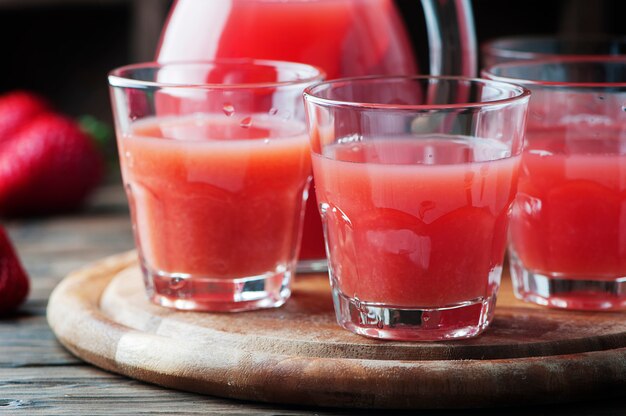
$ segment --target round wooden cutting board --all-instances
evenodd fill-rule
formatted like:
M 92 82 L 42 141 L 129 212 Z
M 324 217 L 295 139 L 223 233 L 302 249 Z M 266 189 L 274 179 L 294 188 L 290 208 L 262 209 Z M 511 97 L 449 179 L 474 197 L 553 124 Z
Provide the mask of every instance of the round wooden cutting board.
M 323 274 L 303 276 L 296 280 L 292 297 L 283 308 L 235 314 L 180 312 L 153 305 L 146 299 L 135 252 L 130 252 L 103 260 L 68 276 L 53 292 L 48 307 L 48 320 L 59 341 L 77 356 L 99 367 L 134 378 L 173 388 L 232 398 L 304 405 L 380 408 L 459 408 L 554 402 L 598 398 L 623 394 L 626 383 L 626 314 L 558 311 L 531 306 L 514 299 L 508 276 L 503 279 L 494 322 L 484 334 L 472 340 L 429 343 L 377 341 L 349 333 L 336 325 L 327 277 Z

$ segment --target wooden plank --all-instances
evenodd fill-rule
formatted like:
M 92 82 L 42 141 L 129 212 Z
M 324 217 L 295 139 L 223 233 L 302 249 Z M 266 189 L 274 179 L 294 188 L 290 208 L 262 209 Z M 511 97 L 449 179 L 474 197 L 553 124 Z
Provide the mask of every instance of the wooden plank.
M 97 191 L 84 211 L 70 215 L 30 219 L 10 220 L 5 225 L 23 263 L 32 280 L 30 299 L 36 301 L 46 300 L 52 290 L 65 275 L 100 258 L 131 249 L 134 245 L 129 215 L 125 197 L 121 184 L 116 182 L 102 187 Z
M 80 258 L 85 254 L 109 251 L 120 252 L 133 244 L 130 221 L 127 213 L 114 213 L 113 215 L 107 214 L 70 218 L 64 217 L 39 220 L 16 222 L 8 222 L 7 228 L 12 239 L 19 250 L 22 256 L 30 256 L 40 261 L 39 256 L 68 255 L 73 258 Z
M 261 414 L 277 414 L 272 405 L 237 402 L 164 389 L 102 371 L 85 365 L 84 367 L 51 367 L 8 369 L 0 369 L 0 415 L 6 410 L 7 414 L 16 415 L 20 414 L 29 415 L 43 414 L 48 415 L 66 415 L 87 414 L 91 415 L 200 414 L 221 414 L 238 415 Z M 332 414 L 284 408 L 279 411 L 283 415 L 310 414 Z
M 105 372 L 91 367 L 55 367 L 0 369 L 0 414 L 15 415 L 140 415 L 163 414 L 190 415 L 310 415 L 331 416 L 372 414 L 377 415 L 410 415 L 416 412 L 383 411 L 361 411 L 305 408 L 297 406 L 281 406 L 229 400 L 164 389 Z M 502 409 L 459 410 L 437 411 L 420 411 L 419 416 L 492 416 L 504 414 L 514 416 L 533 414 L 549 414 L 553 416 L 606 416 L 625 413 L 626 405 L 623 399 L 610 400 L 539 407 L 518 407 Z
M 45 302 L 29 302 L 21 309 L 19 314 L 0 320 L 0 368 L 34 367 L 38 366 L 83 365 L 83 362 L 63 348 L 50 329 L 45 317 Z
M 98 189 L 85 210 L 70 215 L 7 221 L 6 226 L 23 263 L 31 279 L 31 290 L 27 303 L 21 307 L 17 314 L 0 320 L 0 367 L 15 367 L 53 365 L 72 365 L 83 364 L 80 360 L 69 353 L 59 344 L 47 324 L 45 312 L 48 297 L 52 290 L 69 271 L 86 266 L 90 262 L 108 255 L 133 248 L 133 240 L 127 205 L 122 186 L 117 180 Z

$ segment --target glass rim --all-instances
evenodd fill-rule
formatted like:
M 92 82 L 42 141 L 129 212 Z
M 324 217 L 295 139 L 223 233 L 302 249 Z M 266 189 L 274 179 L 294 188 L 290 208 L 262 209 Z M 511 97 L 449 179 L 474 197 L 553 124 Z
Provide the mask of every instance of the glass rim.
M 512 49 L 504 49 L 504 44 L 517 44 L 523 42 L 552 42 L 555 44 L 566 44 L 570 42 L 588 45 L 597 45 L 617 43 L 622 44 L 626 47 L 626 36 L 614 36 L 599 34 L 587 36 L 573 35 L 569 36 L 565 35 L 559 36 L 545 34 L 543 35 L 523 35 L 502 37 L 491 39 L 483 43 L 480 48 L 483 55 L 493 56 L 498 58 L 531 60 L 545 58 L 557 55 L 562 56 L 593 57 L 608 56 L 621 56 L 621 54 L 599 53 L 565 53 L 543 52 Z
M 197 60 L 162 62 L 152 61 L 131 64 L 118 67 L 110 71 L 107 76 L 109 85 L 116 88 L 147 89 L 152 89 L 156 88 L 214 90 L 252 89 L 269 88 L 276 88 L 303 85 L 321 81 L 325 78 L 326 74 L 320 67 L 303 63 L 287 61 L 245 58 L 221 58 L 214 60 Z M 123 73 L 145 69 L 156 69 L 168 67 L 217 66 L 220 65 L 263 67 L 272 67 L 278 69 L 307 72 L 309 76 L 282 81 L 255 82 L 245 83 L 208 83 L 186 82 L 163 82 L 138 79 L 123 75 Z
M 523 86 L 583 88 L 594 89 L 619 88 L 626 88 L 626 80 L 619 82 L 589 82 L 567 81 L 553 81 L 519 78 L 497 75 L 492 71 L 504 68 L 538 67 L 543 65 L 556 64 L 583 64 L 614 63 L 623 64 L 626 68 L 626 56 L 610 55 L 603 55 L 599 56 L 588 56 L 584 57 L 572 56 L 553 57 L 533 60 L 507 62 L 496 64 L 482 70 L 481 75 L 487 79 L 500 82 L 517 84 Z
M 531 94 L 530 90 L 514 83 L 472 77 L 458 76 L 407 75 L 388 76 L 384 75 L 375 75 L 371 76 L 364 76 L 341 78 L 319 82 L 306 88 L 303 93 L 305 101 L 325 107 L 340 107 L 367 110 L 421 111 L 438 110 L 455 110 L 467 108 L 485 108 L 498 107 L 520 101 L 528 100 Z M 517 92 L 516 96 L 481 102 L 471 102 L 440 104 L 392 104 L 361 102 L 357 102 L 345 100 L 324 98 L 315 94 L 315 90 L 321 87 L 331 87 L 337 85 L 353 83 L 363 81 L 387 81 L 389 80 L 402 80 L 451 81 L 461 81 L 476 84 L 491 85 Z

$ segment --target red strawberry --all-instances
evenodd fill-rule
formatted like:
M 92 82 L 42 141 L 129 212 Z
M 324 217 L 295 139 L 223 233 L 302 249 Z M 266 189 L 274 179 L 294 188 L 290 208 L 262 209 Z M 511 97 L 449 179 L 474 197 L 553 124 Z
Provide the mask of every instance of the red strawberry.
M 0 142 L 8 140 L 26 123 L 33 119 L 37 115 L 49 110 L 47 103 L 41 98 L 35 94 L 23 91 L 16 91 L 0 96 Z
M 83 132 L 75 122 L 62 116 L 50 113 L 44 113 L 37 116 L 14 134 L 11 139 L 0 143 L 0 215 L 25 215 L 58 212 L 76 208 L 100 181 L 103 171 L 103 162 L 90 137 Z
M 0 316 L 14 310 L 24 301 L 29 291 L 29 283 L 28 278 L 12 246 L 4 229 L 0 226 Z

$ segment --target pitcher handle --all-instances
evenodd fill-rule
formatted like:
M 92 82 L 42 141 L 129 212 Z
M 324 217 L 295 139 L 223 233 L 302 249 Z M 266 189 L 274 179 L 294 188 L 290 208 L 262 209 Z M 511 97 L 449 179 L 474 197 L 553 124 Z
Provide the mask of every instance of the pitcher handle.
M 476 76 L 477 66 L 477 53 L 474 20 L 470 0 L 421 0 L 427 25 L 430 60 L 430 75 L 451 75 Z

